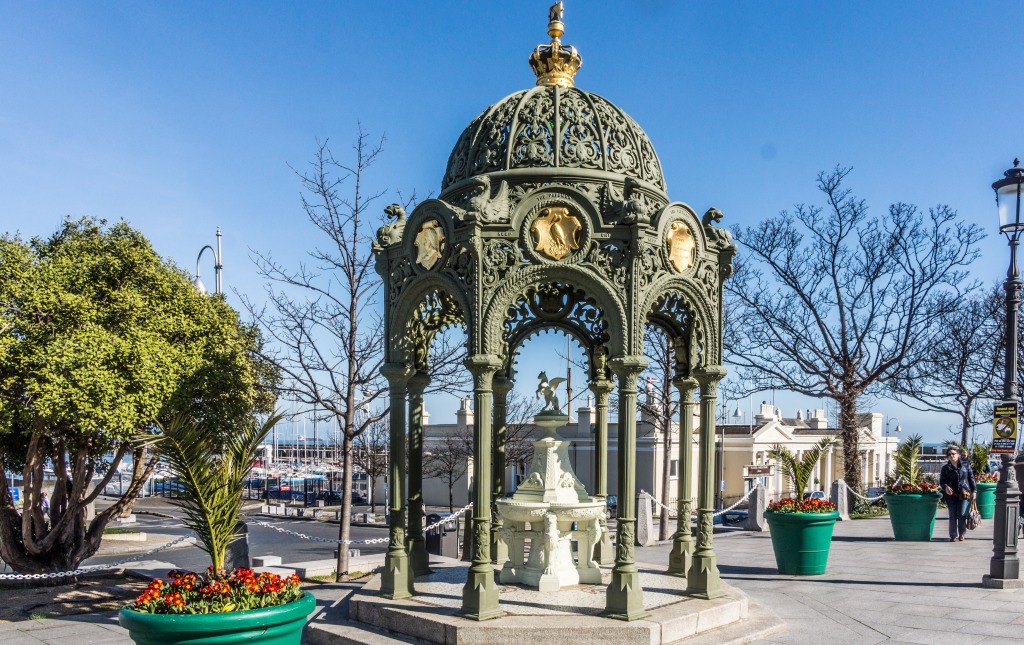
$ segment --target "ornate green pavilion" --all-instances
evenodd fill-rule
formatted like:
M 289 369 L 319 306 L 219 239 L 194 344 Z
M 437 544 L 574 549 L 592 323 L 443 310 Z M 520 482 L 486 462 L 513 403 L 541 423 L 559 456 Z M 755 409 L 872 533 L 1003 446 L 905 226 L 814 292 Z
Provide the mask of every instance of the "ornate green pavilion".
M 669 199 L 659 159 L 648 137 L 627 114 L 603 97 L 575 88 L 573 78 L 583 61 L 574 47 L 564 45 L 560 2 L 552 8 L 548 27 L 551 43 L 536 47 L 529 61 L 537 77 L 537 86 L 505 97 L 478 115 L 459 137 L 449 159 L 439 197 L 419 204 L 409 216 L 396 204 L 386 210 L 393 221 L 380 228 L 375 244 L 376 266 L 384 281 L 387 348 L 383 373 L 390 386 L 391 481 L 402 483 L 389 489 L 390 539 L 381 592 L 392 599 L 415 595 L 415 577 L 429 572 L 423 532 L 422 497 L 422 421 L 424 388 L 429 382 L 428 348 L 438 332 L 453 323 L 465 326 L 474 394 L 472 562 L 463 592 L 462 615 L 479 620 L 501 616 L 494 568 L 508 558 L 496 537 L 501 525 L 491 504 L 503 495 L 505 404 L 514 379 L 514 356 L 520 344 L 540 330 L 554 328 L 570 334 L 584 348 L 589 364 L 589 385 L 596 399 L 595 497 L 607 496 L 608 396 L 618 387 L 618 504 L 616 548 L 606 541 L 599 550 L 601 564 L 614 564 L 606 602 L 607 616 L 631 621 L 646 615 L 634 557 L 637 381 L 646 364 L 643 355 L 644 325 L 660 326 L 673 343 L 682 437 L 692 436 L 694 393 L 700 393 L 698 529 L 693 537 L 689 522 L 680 522 L 667 572 L 686 577 L 689 594 L 710 599 L 721 594 L 712 538 L 714 482 L 714 425 L 717 383 L 722 379 L 722 283 L 729 277 L 736 248 L 714 208 L 699 218 L 687 204 Z M 690 476 L 679 473 L 678 516 L 690 517 Z M 691 441 L 681 440 L 679 463 L 684 470 L 692 463 Z

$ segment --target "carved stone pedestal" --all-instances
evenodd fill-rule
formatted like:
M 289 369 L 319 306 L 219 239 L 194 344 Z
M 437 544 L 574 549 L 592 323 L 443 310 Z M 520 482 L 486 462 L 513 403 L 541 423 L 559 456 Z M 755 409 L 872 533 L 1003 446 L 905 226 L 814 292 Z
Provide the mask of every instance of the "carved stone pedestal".
M 577 584 L 600 584 L 601 572 L 594 560 L 594 547 L 600 542 L 603 530 L 599 520 L 605 512 L 605 501 L 589 496 L 572 469 L 567 450 L 569 443 L 560 439 L 554 429 L 568 422 L 565 415 L 550 412 L 537 415 L 533 421 L 545 430 L 545 436 L 534 443 L 534 453 L 527 479 L 523 481 L 511 499 L 497 500 L 496 506 L 503 523 L 499 536 L 508 549 L 509 557 L 498 576 L 501 583 L 517 582 L 536 587 L 541 591 L 556 591 L 565 586 Z M 572 541 L 577 541 L 577 562 L 573 559 Z M 530 544 L 529 560 L 525 557 L 527 540 Z

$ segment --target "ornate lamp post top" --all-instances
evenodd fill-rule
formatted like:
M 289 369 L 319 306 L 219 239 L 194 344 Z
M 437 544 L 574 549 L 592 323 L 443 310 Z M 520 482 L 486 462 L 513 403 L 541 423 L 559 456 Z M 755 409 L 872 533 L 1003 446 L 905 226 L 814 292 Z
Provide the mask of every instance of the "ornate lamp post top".
M 1024 169 L 1019 166 L 1019 158 L 1014 158 L 1014 167 L 1004 172 L 1004 178 L 993 183 L 991 187 L 995 190 L 1000 222 L 1000 231 L 1013 239 L 1018 239 L 1024 228 L 1024 224 L 1021 220 L 1021 194 L 1024 183 Z

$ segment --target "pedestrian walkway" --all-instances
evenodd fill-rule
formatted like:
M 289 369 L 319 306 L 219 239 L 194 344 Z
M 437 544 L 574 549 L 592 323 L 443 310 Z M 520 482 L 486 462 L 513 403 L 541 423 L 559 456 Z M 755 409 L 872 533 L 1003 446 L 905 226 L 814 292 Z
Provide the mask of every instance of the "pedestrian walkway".
M 992 520 L 986 520 L 978 530 L 970 531 L 965 542 L 948 543 L 946 510 L 939 510 L 932 542 L 894 542 L 888 517 L 836 523 L 826 574 L 804 577 L 780 575 L 776 572 L 770 534 L 741 531 L 717 533 L 714 537 L 722 579 L 746 592 L 756 602 L 772 610 L 787 623 L 787 630 L 761 643 L 812 644 L 936 643 L 955 642 L 960 645 L 985 642 L 1024 643 L 1024 590 L 1008 591 L 982 588 L 982 575 L 988 573 L 992 548 Z M 637 548 L 637 559 L 646 562 L 667 562 L 670 544 Z
M 769 644 L 813 645 L 817 643 L 847 644 L 956 642 L 960 645 L 985 642 L 1024 644 L 1024 590 L 1006 591 L 985 589 L 981 584 L 981 576 L 988 571 L 991 554 L 992 522 L 988 520 L 963 543 L 950 543 L 945 539 L 946 512 L 940 510 L 933 543 L 894 542 L 887 517 L 837 523 L 826 575 L 809 577 L 783 576 L 776 573 L 770 534 L 729 531 L 714 535 L 722 578 L 786 621 L 787 630 L 761 642 Z M 5 645 L 65 644 L 72 635 L 76 645 L 104 644 L 127 645 L 132 641 L 116 623 L 116 613 L 98 614 L 0 624 L 0 641 Z M 314 587 L 318 602 L 318 620 L 341 621 L 347 616 L 344 600 L 353 584 Z M 670 543 L 637 548 L 637 561 L 655 564 L 667 563 Z

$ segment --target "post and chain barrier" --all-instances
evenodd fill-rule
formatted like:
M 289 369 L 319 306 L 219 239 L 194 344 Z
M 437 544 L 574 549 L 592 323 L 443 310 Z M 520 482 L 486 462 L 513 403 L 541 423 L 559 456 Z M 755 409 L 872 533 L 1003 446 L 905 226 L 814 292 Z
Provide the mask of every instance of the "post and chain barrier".
M 182 543 L 196 539 L 195 533 L 190 533 L 141 554 L 135 554 L 125 559 L 113 563 L 84 567 L 71 571 L 34 574 L 0 574 L 0 581 L 9 580 L 13 581 L 26 580 L 56 579 L 115 569 L 127 563 L 141 561 L 157 553 Z M 349 545 L 356 544 L 382 544 L 389 541 L 390 536 L 365 540 L 344 540 L 321 538 L 307 535 L 268 523 L 259 521 L 247 521 L 248 524 L 260 526 L 297 537 L 318 542 Z M 451 515 L 424 528 L 424 532 L 433 530 L 446 523 L 453 521 L 466 512 L 473 506 L 472 502 Z
M 851 488 L 849 486 L 843 479 L 838 480 L 848 492 L 861 499 L 870 502 L 879 500 L 883 498 L 884 494 L 873 497 L 868 497 L 860 494 Z M 902 481 L 902 476 L 896 480 L 892 486 L 898 486 Z
M 718 517 L 729 511 L 733 510 L 749 498 L 749 497 L 756 489 L 761 488 L 761 484 L 757 484 L 732 505 L 714 513 L 712 517 Z M 675 509 L 668 507 L 659 500 L 642 489 L 640 490 L 641 494 L 648 494 L 656 504 L 670 513 L 676 513 Z
M 141 554 L 136 554 L 120 561 L 108 564 L 84 567 L 71 571 L 35 574 L 0 574 L 0 580 L 31 580 L 63 578 L 106 570 L 116 569 L 127 563 L 140 561 L 146 559 L 154 554 L 187 541 L 195 539 L 195 534 L 190 533 Z
M 260 526 L 274 530 L 278 532 L 317 542 L 348 545 L 362 544 L 366 545 L 387 543 L 390 539 L 390 536 L 365 540 L 346 540 L 316 537 L 304 534 L 272 524 L 260 521 L 250 521 L 249 524 Z M 431 525 L 424 527 L 424 532 L 433 530 L 442 525 L 450 522 L 456 519 L 467 511 L 474 505 L 471 502 L 454 513 Z

